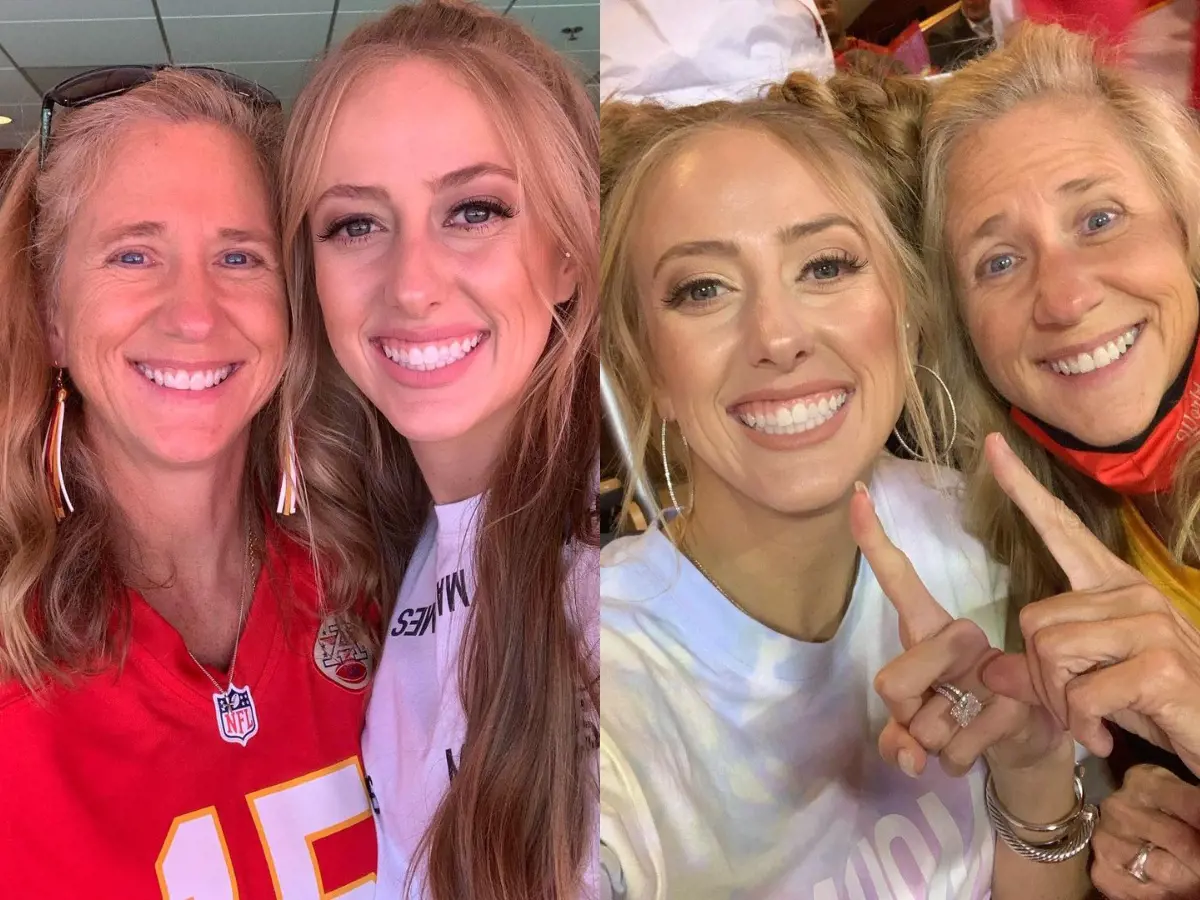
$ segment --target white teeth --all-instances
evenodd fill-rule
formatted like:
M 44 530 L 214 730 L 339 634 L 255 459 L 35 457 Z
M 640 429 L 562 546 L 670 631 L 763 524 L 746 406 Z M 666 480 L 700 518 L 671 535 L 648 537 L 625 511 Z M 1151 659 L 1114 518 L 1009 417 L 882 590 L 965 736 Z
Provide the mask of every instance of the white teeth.
M 218 385 L 228 378 L 235 368 L 233 364 L 212 370 L 199 370 L 193 371 L 169 369 L 153 369 L 140 362 L 134 365 L 144 377 L 159 386 L 182 391 L 202 391 Z
M 849 394 L 843 391 L 830 397 L 825 397 L 816 403 L 807 403 L 803 400 L 766 409 L 760 412 L 744 412 L 737 417 L 749 427 L 767 434 L 795 434 L 814 429 L 832 418 L 848 399 Z
M 1143 326 L 1136 326 L 1125 333 L 1088 353 L 1082 353 L 1072 357 L 1050 361 L 1048 365 L 1051 370 L 1059 374 L 1068 375 L 1088 373 L 1107 366 L 1121 358 L 1133 345 L 1140 334 Z
M 380 346 L 388 359 L 405 368 L 420 371 L 428 371 L 444 367 L 465 358 L 482 340 L 485 332 L 481 332 L 470 338 L 452 341 L 444 344 L 430 344 L 418 347 L 393 347 L 381 342 Z

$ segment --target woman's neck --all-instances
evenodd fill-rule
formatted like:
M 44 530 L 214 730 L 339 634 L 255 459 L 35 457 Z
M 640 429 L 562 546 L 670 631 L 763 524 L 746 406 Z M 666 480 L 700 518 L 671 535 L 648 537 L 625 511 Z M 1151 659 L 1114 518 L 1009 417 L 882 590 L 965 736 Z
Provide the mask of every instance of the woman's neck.
M 769 509 L 732 490 L 716 476 L 698 471 L 695 506 L 673 530 L 675 539 L 718 587 L 755 619 L 774 630 L 803 641 L 825 641 L 834 636 L 844 616 L 856 575 L 858 551 L 849 527 L 849 495 L 828 508 L 801 516 L 784 515 Z
M 131 458 L 120 449 L 95 436 L 92 443 L 102 466 L 104 480 L 127 529 L 117 546 L 127 583 L 180 632 L 188 648 L 200 659 L 218 666 L 228 659 L 235 645 L 242 615 L 243 584 L 255 574 L 246 570 L 248 528 L 257 526 L 242 489 L 249 437 L 207 465 L 190 468 L 156 467 Z
M 504 443 L 516 412 L 515 407 L 504 407 L 478 423 L 465 433 L 448 439 L 435 441 L 409 441 L 415 460 L 437 505 L 453 503 L 481 494 L 486 488 L 492 471 L 504 448 Z

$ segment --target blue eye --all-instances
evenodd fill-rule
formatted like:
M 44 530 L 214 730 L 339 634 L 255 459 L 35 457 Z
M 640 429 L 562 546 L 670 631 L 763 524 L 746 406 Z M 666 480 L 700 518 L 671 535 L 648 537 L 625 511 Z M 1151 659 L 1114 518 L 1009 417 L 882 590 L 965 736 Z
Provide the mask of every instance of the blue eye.
M 1114 222 L 1116 217 L 1111 211 L 1097 211 L 1088 215 L 1085 222 L 1085 229 L 1090 232 L 1094 232 L 1106 228 Z
M 1011 254 L 1001 254 L 986 261 L 985 267 L 986 274 L 991 275 L 1001 274 L 1006 271 L 1012 268 L 1014 264 L 1014 260 Z
M 144 253 L 132 251 L 121 253 L 118 257 L 118 261 L 125 265 L 138 266 L 144 263 L 146 258 Z
M 691 306 L 702 307 L 717 300 L 730 290 L 716 279 L 708 278 L 697 278 L 683 283 L 674 288 L 665 300 L 667 306 L 674 308 L 686 303 Z
M 236 267 L 246 267 L 251 261 L 250 256 L 243 252 L 235 252 L 224 253 L 224 260 L 225 264 Z

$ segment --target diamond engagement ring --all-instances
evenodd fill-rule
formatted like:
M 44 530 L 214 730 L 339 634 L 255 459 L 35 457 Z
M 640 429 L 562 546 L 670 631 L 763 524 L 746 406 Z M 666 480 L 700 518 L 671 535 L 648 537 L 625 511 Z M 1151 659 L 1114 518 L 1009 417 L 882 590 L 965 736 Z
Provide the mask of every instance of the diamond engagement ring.
M 1145 866 L 1148 860 L 1150 853 L 1154 850 L 1154 845 L 1147 841 L 1142 844 L 1137 854 L 1133 860 L 1125 869 L 1128 874 L 1142 884 L 1149 884 L 1151 880 L 1145 871 Z
M 933 686 L 933 691 L 951 703 L 950 713 L 953 718 L 960 728 L 966 728 L 982 710 L 982 705 L 978 698 L 969 691 L 965 692 L 947 682 Z

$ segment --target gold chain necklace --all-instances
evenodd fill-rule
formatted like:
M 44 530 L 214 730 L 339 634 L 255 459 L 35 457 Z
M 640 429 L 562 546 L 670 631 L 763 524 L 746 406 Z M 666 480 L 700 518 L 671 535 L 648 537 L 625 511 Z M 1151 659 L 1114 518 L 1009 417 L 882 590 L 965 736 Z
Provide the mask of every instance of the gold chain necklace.
M 744 614 L 752 619 L 761 623 L 761 619 L 753 614 L 727 591 L 721 585 L 704 567 L 691 551 L 687 549 L 681 536 L 676 545 L 680 552 L 724 598 Z M 848 606 L 857 582 L 857 576 L 861 558 L 861 550 L 857 550 L 855 557 L 852 576 L 844 599 L 843 610 Z
M 244 625 L 245 611 L 248 590 L 257 556 L 253 526 L 247 528 L 247 540 L 240 593 L 238 622 L 234 648 L 228 673 L 229 681 L 228 686 L 222 689 L 219 683 L 185 646 L 186 653 L 212 683 L 216 691 L 212 696 L 219 735 L 227 742 L 239 744 L 244 747 L 260 728 L 255 705 L 249 685 L 239 688 L 234 681 L 236 662 Z

